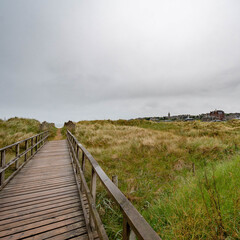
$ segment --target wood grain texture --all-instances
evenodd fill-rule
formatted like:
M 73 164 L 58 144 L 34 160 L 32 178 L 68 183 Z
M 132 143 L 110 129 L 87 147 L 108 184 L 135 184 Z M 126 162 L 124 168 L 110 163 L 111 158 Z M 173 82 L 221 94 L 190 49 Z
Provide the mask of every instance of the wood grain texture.
M 66 140 L 60 141 L 52 141 L 46 144 L 25 166 L 5 188 L 0 193 L 0 239 L 78 239 L 89 239 L 83 212 L 76 183 Z M 98 239 L 98 237 L 95 233 L 93 238 Z M 85 195 L 82 202 L 86 202 Z M 88 205 L 84 207 L 88 210 Z

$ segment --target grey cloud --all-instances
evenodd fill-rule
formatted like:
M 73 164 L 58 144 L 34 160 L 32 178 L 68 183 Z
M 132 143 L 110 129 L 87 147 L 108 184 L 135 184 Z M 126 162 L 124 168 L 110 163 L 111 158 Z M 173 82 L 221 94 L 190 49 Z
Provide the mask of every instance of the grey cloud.
M 206 112 L 214 108 L 221 108 L 227 111 L 239 111 L 239 102 L 238 95 L 240 88 L 240 2 L 236 0 L 159 1 L 155 0 L 147 1 L 109 1 L 105 0 L 95 1 L 60 0 L 12 1 L 3 0 L 0 4 L 0 103 L 1 113 L 0 118 L 18 115 L 38 118 L 59 122 L 69 119 L 73 120 L 107 118 L 128 118 L 151 115 L 164 115 L 170 110 L 173 114 Z

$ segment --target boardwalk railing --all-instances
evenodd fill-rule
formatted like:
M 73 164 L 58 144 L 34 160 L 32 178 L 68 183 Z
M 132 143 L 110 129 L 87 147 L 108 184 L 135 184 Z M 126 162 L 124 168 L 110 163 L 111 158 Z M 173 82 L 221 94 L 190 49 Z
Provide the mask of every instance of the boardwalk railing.
M 71 152 L 73 160 L 74 169 L 76 173 L 80 178 L 81 182 L 80 191 L 86 195 L 89 207 L 89 219 L 90 220 L 86 219 L 87 223 L 91 226 L 92 229 L 96 229 L 100 238 L 105 240 L 108 239 L 107 235 L 103 226 L 99 215 L 97 211 L 95 203 L 96 199 L 96 189 L 97 185 L 96 182 L 98 177 L 105 188 L 120 208 L 123 216 L 123 240 L 135 239 L 135 235 L 137 239 L 150 240 L 160 240 L 160 237 L 156 233 L 131 203 L 118 188 L 109 178 L 97 162 L 89 152 L 81 145 L 73 134 L 67 129 L 67 137 Z M 88 186 L 85 177 L 85 172 L 86 160 L 88 160 L 92 169 L 90 188 L 90 190 Z
M 49 131 L 45 131 L 32 137 L 22 140 L 10 145 L 0 149 L 1 158 L 0 165 L 0 190 L 15 176 L 26 163 L 29 160 L 38 152 L 45 143 L 49 135 Z M 8 161 L 6 161 L 6 157 L 10 156 L 14 155 L 14 158 Z M 10 176 L 9 176 L 5 180 L 5 175 L 6 171 L 9 171 Z M 6 153 L 7 151 L 11 152 L 7 154 Z M 21 162 L 20 159 L 24 159 Z

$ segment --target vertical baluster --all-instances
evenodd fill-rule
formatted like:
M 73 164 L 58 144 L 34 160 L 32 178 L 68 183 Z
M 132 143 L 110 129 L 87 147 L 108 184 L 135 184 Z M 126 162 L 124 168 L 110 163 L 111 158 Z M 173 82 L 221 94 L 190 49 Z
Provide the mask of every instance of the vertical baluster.
M 36 136 L 35 141 L 36 144 L 35 149 L 36 153 L 38 149 L 37 141 L 38 143 L 38 136 Z
M 92 167 L 92 171 L 91 184 L 91 192 L 93 199 L 95 205 L 96 197 L 96 178 L 97 176 L 95 171 Z
M 33 156 L 33 151 L 34 151 L 33 147 L 34 143 L 34 139 L 32 137 L 31 139 L 31 148 L 32 146 L 31 151 L 31 156 Z
M 93 198 L 93 202 L 95 206 L 96 200 L 96 182 L 97 176 L 95 171 L 93 167 L 92 169 L 91 182 L 91 194 Z M 95 225 L 91 214 L 89 214 L 90 216 L 90 224 L 92 228 L 92 230 L 95 230 Z
M 42 143 L 44 146 L 45 142 L 45 138 L 44 140 L 45 136 L 49 133 L 47 132 L 45 133 L 43 133 L 43 141 Z
M 129 240 L 130 234 L 130 226 L 127 221 L 126 217 L 123 215 L 123 240 Z
M 42 135 L 39 135 L 39 140 L 40 144 L 39 142 L 39 147 L 41 147 L 42 143 L 41 141 L 42 137 Z
M 79 163 L 79 146 L 77 145 L 76 153 L 76 157 L 75 161 L 78 161 Z M 77 166 L 77 162 L 76 165 L 76 174 L 78 175 L 79 174 L 79 170 Z
M 78 162 L 79 160 L 79 146 L 77 144 L 77 148 L 76 155 Z
M 3 167 L 1 168 L 5 167 L 6 156 L 5 155 L 5 150 L 1 151 L 1 158 L 0 167 Z M 5 179 L 5 169 L 4 171 L 0 173 L 0 185 L 1 187 L 4 183 Z
M 132 231 L 125 215 L 123 215 L 123 240 L 136 240 L 136 236 L 134 232 Z
M 82 162 L 81 169 L 82 167 L 83 174 L 84 176 L 85 170 L 85 155 L 83 151 L 82 154 Z M 82 182 L 81 184 L 81 191 L 83 192 L 84 189 L 83 184 Z
M 25 143 L 25 152 L 28 148 L 28 140 L 26 140 Z M 25 154 L 24 161 L 27 161 L 27 151 Z
M 17 158 L 19 154 L 19 144 L 17 144 L 16 147 L 15 155 L 16 157 Z M 15 164 L 15 169 L 17 170 L 19 166 L 19 160 L 17 160 Z

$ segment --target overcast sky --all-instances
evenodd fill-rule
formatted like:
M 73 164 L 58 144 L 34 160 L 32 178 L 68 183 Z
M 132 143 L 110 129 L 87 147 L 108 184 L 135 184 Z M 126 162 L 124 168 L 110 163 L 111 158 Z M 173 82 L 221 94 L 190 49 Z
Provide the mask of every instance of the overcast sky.
M 59 123 L 70 119 L 75 121 L 87 119 L 126 119 L 147 116 L 164 116 L 169 112 L 173 115 L 186 113 L 197 114 L 220 108 L 227 112 L 240 112 L 240 0 L 234 0 L 89 0 L 0 0 L 0 118 L 18 117 L 27 117 Z

